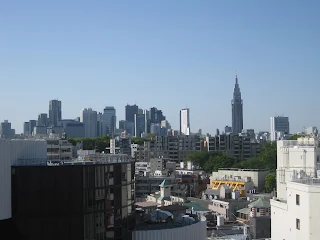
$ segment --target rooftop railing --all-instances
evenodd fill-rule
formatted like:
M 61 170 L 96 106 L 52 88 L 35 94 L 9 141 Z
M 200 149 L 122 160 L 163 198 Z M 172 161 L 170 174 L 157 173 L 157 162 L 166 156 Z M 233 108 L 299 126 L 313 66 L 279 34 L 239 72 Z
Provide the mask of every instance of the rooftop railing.
M 295 178 L 294 177 L 293 182 L 298 183 L 309 185 L 315 185 L 320 186 L 320 179 L 316 178 Z
M 94 157 L 90 157 L 90 159 L 86 160 L 81 160 L 77 159 L 73 160 L 64 160 L 56 159 L 52 160 L 48 159 L 20 159 L 14 162 L 13 166 L 51 166 L 72 165 L 90 165 L 107 164 L 128 163 L 134 162 L 134 160 L 126 155 L 124 154 L 105 154 L 103 155 L 99 155 Z

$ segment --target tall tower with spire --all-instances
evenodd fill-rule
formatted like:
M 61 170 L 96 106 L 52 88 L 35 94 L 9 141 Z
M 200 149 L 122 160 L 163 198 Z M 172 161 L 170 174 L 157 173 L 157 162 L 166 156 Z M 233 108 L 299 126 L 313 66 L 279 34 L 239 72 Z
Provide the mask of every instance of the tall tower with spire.
M 241 133 L 243 129 L 243 101 L 241 97 L 241 93 L 238 81 L 237 73 L 236 72 L 235 85 L 233 94 L 232 105 L 232 132 L 236 134 L 239 133 Z

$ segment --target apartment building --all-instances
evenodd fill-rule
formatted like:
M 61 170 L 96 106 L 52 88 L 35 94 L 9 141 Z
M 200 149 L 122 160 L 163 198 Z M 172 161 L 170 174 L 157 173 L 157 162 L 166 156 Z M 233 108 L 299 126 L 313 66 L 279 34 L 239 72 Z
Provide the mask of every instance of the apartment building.
M 252 141 L 249 135 L 229 134 L 224 134 L 215 136 L 210 137 L 208 136 L 206 137 L 206 141 L 207 151 L 210 152 L 219 151 L 228 153 L 229 155 L 241 160 L 245 160 L 256 156 L 260 153 L 260 145 L 258 142 Z
M 318 137 L 313 136 L 311 137 L 303 137 L 296 140 L 283 140 L 277 142 L 277 196 L 271 200 L 271 234 L 272 240 L 315 240 L 320 239 L 320 230 L 318 224 L 318 220 L 320 216 L 319 206 L 320 198 L 320 149 Z

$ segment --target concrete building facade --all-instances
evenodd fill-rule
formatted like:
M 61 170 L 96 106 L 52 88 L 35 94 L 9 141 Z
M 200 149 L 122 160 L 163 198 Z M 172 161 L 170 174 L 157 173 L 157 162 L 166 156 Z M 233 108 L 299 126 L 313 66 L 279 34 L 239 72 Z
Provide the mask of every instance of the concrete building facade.
M 277 142 L 277 196 L 271 200 L 271 234 L 272 240 L 299 240 L 297 239 L 313 240 L 320 239 L 320 231 L 317 220 L 320 216 L 320 212 L 318 209 L 320 198 L 320 192 L 319 165 L 320 151 L 318 137 L 304 137 L 297 140 L 285 140 Z

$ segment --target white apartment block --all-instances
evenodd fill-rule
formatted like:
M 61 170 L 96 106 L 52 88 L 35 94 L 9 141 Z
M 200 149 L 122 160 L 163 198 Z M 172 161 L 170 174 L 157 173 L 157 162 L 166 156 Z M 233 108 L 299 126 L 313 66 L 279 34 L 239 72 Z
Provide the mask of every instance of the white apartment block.
M 320 216 L 320 210 L 319 206 L 320 200 L 320 187 L 319 168 L 319 159 L 320 153 L 319 142 L 316 137 L 304 137 L 297 140 L 285 140 L 277 142 L 277 196 L 271 200 L 271 234 L 272 240 L 316 240 L 320 239 L 320 230 L 318 223 Z
M 277 116 L 275 117 L 271 117 L 270 120 L 270 139 L 271 141 L 275 141 L 282 137 L 285 134 L 289 134 L 290 130 L 289 129 L 289 117 Z

